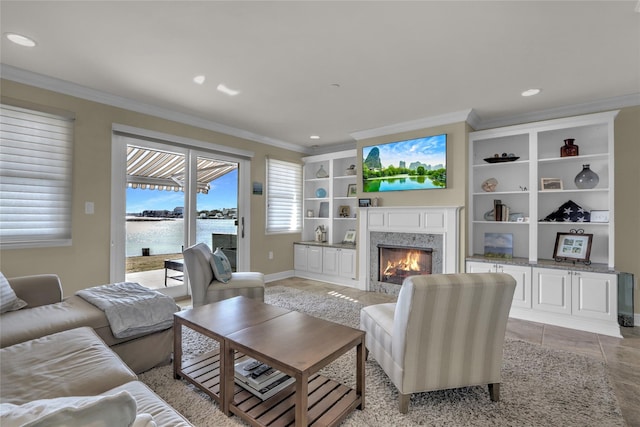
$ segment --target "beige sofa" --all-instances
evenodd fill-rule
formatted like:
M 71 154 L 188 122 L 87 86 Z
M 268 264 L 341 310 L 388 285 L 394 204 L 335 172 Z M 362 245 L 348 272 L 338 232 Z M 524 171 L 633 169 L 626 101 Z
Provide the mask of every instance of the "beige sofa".
M 137 378 L 135 374 L 100 338 L 92 328 L 84 327 L 65 331 L 16 344 L 0 350 L 0 425 L 19 425 L 36 420 L 40 423 L 33 425 L 98 426 L 191 426 L 189 422 Z
M 27 302 L 27 306 L 19 310 L 7 312 L 0 315 L 0 348 L 6 347 L 51 334 L 84 326 L 91 327 L 97 334 L 134 372 L 139 373 L 170 362 L 173 348 L 173 332 L 172 328 L 157 332 L 121 339 L 114 337 L 107 319 L 103 311 L 79 297 L 75 295 L 64 298 L 60 281 L 57 275 L 37 275 L 6 279 L 18 298 Z

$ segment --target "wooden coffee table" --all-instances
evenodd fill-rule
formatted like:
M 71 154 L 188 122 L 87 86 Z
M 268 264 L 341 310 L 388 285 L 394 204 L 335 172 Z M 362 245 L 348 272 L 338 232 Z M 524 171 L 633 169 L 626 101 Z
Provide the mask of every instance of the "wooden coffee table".
M 354 408 L 364 409 L 365 402 L 364 369 L 364 332 L 359 330 L 277 307 L 243 297 L 237 297 L 174 314 L 174 377 L 186 379 L 217 401 L 225 414 L 235 414 L 253 426 L 266 426 L 289 425 L 295 422 L 296 426 L 318 425 L 329 426 L 338 425 Z M 295 378 L 295 383 L 263 401 L 236 384 L 234 380 L 234 362 L 245 357 L 255 358 Z M 317 374 L 319 370 L 348 351 L 356 346 L 355 390 Z M 220 344 L 220 351 L 215 350 L 187 361 L 182 361 L 182 329 L 183 325 L 215 340 Z
M 364 409 L 365 404 L 364 369 L 365 360 L 363 331 L 293 311 L 233 333 L 226 337 L 228 344 L 223 362 L 225 388 L 223 408 L 237 415 L 250 424 L 256 426 L 289 425 L 295 421 L 295 426 L 305 426 L 309 425 L 336 426 L 355 408 Z M 246 392 L 239 394 L 233 378 L 234 356 L 239 352 L 261 361 L 295 378 L 296 384 L 263 401 Z M 315 373 L 345 353 L 356 346 L 355 390 Z
M 174 361 L 173 365 L 174 379 L 183 378 L 196 386 L 206 393 L 223 407 L 223 403 L 220 394 L 220 356 L 227 344 L 225 337 L 232 333 L 290 312 L 289 310 L 266 304 L 252 299 L 239 296 L 203 306 L 181 311 L 174 314 Z M 214 339 L 220 344 L 220 348 L 186 361 L 182 361 L 182 326 L 188 327 L 207 337 Z

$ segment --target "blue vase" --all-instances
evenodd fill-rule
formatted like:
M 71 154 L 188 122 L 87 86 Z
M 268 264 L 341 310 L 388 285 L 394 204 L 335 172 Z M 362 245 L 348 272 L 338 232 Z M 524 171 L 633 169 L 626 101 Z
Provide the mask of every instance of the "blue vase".
M 325 189 L 323 188 L 318 188 L 316 191 L 316 197 L 318 198 L 322 198 L 326 197 L 327 194 Z

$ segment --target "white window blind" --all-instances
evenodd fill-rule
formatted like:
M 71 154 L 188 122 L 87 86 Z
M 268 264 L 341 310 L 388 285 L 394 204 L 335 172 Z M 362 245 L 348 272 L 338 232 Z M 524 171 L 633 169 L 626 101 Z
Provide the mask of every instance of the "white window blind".
M 0 243 L 2 248 L 58 246 L 71 244 L 72 173 L 73 119 L 3 104 L 0 107 Z
M 302 227 L 302 165 L 290 162 L 267 158 L 267 181 L 266 185 L 267 203 L 267 214 L 266 229 L 267 233 L 285 233 L 300 232 Z

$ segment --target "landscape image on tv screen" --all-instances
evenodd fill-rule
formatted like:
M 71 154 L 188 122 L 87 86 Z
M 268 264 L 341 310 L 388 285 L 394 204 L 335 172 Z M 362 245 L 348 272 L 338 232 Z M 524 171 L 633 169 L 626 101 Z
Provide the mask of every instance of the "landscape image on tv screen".
M 434 189 L 446 188 L 446 134 L 438 135 L 363 147 L 362 152 L 363 165 L 362 170 L 364 192 L 379 192 L 409 190 Z

